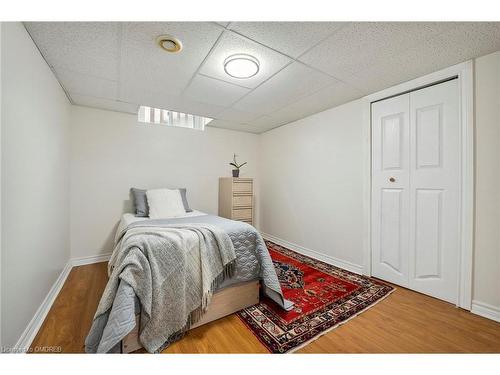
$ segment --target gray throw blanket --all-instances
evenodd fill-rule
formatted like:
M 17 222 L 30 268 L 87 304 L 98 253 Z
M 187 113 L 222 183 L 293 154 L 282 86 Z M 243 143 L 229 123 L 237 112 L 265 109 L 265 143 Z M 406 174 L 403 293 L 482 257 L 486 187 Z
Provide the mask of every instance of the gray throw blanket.
M 232 241 L 226 233 L 215 226 L 203 223 L 189 225 L 175 224 L 161 227 L 145 226 L 129 229 L 117 244 L 109 264 L 109 281 L 106 287 L 94 318 L 94 325 L 105 325 L 107 321 L 119 287 L 125 281 L 141 302 L 140 341 L 148 352 L 158 352 L 177 339 L 201 318 L 208 306 L 214 291 L 225 278 L 232 275 L 236 256 Z M 96 352 L 106 352 L 110 349 L 105 342 L 101 342 Z

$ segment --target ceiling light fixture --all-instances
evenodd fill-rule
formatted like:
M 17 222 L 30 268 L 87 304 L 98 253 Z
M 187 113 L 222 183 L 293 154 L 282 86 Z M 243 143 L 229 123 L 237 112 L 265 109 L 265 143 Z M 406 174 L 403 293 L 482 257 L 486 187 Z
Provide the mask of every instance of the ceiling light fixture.
M 182 44 L 178 39 L 168 35 L 161 35 L 156 38 L 156 41 L 159 46 L 164 50 L 171 53 L 176 53 L 181 51 L 183 46 L 182 45 Z
M 254 76 L 258 73 L 260 68 L 260 64 L 258 59 L 250 55 L 246 54 L 235 54 L 228 57 L 224 60 L 224 69 L 226 73 L 230 76 L 234 78 L 240 79 L 244 79 L 249 78 Z

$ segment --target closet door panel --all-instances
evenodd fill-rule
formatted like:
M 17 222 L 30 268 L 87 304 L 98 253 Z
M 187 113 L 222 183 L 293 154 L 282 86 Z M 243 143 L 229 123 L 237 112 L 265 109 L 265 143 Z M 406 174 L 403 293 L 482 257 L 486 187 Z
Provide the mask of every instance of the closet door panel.
M 415 117 L 415 150 L 416 154 L 415 158 L 416 168 L 420 169 L 431 168 L 441 168 L 443 164 L 441 164 L 443 148 L 442 139 L 442 114 L 443 106 L 441 104 L 416 109 Z
M 454 80 L 410 93 L 410 208 L 409 285 L 412 289 L 455 303 L 457 298 L 459 249 L 460 168 L 460 138 L 458 80 Z
M 381 211 L 380 220 L 380 254 L 379 261 L 381 266 L 388 267 L 400 276 L 404 276 L 405 267 L 403 267 L 402 258 L 406 258 L 403 253 L 404 249 L 403 242 L 404 235 L 400 224 L 403 217 L 403 205 L 404 193 L 403 189 L 382 189 L 380 207 Z
M 381 165 L 381 170 L 385 171 L 396 170 L 401 170 L 403 167 L 402 142 L 402 138 L 404 134 L 404 113 L 398 113 L 398 114 L 387 116 L 381 118 L 381 156 L 382 160 Z
M 377 277 L 404 286 L 408 285 L 408 213 L 409 159 L 408 155 L 409 137 L 409 95 L 404 95 L 372 104 L 372 274 Z
M 437 278 L 441 277 L 442 271 L 442 263 L 441 265 L 442 251 L 441 235 L 442 229 L 442 190 L 422 189 L 418 189 L 415 196 L 416 201 L 415 226 L 415 253 L 419 255 L 415 259 L 415 279 Z

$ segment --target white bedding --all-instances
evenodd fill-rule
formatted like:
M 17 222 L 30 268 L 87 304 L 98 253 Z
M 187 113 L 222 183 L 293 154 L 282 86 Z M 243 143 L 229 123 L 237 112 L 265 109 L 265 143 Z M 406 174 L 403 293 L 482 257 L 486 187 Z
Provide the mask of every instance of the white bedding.
M 149 217 L 138 217 L 131 213 L 126 213 L 122 215 L 119 225 L 116 232 L 116 235 L 120 234 L 126 228 L 131 224 L 135 222 L 147 220 L 151 220 L 150 219 Z M 187 213 L 183 216 L 177 218 L 190 217 L 195 217 L 207 215 L 206 213 L 200 211 L 194 210 L 191 212 Z
M 151 189 L 146 191 L 147 200 L 149 208 L 149 217 L 152 219 L 165 219 L 179 217 L 184 217 L 186 211 L 184 207 L 181 195 L 179 189 Z

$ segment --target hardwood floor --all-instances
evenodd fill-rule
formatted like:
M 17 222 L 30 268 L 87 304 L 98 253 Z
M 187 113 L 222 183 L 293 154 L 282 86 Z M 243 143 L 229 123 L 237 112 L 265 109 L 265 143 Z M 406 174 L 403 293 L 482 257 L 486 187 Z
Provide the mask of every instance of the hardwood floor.
M 483 318 L 457 308 L 445 302 L 399 287 L 394 293 L 365 312 L 326 334 L 298 351 L 300 353 L 478 353 L 492 352 L 500 353 L 500 323 Z M 84 351 L 84 340 L 90 328 L 93 316 L 107 281 L 106 262 L 76 267 L 71 272 L 31 347 L 52 346 L 59 346 L 64 353 L 78 353 Z M 184 338 L 167 348 L 163 353 L 267 353 L 266 349 L 235 315 L 227 317 L 190 331 Z

